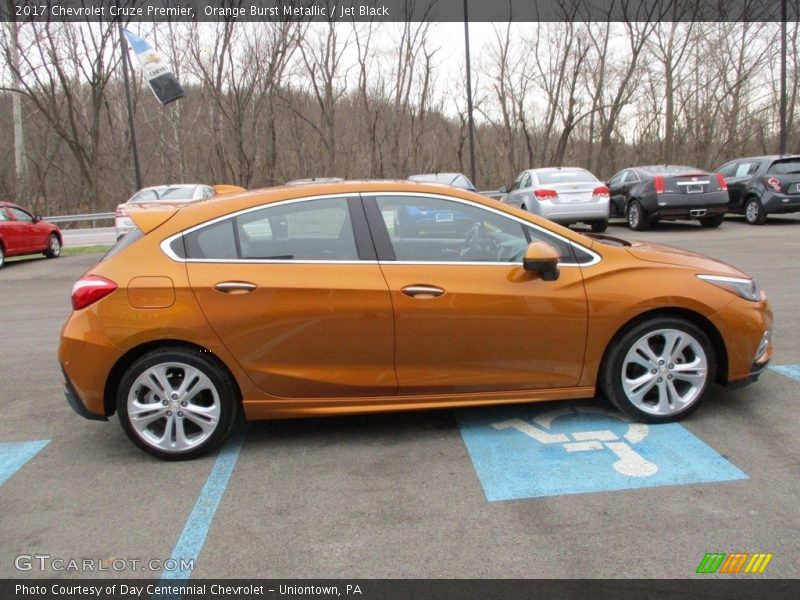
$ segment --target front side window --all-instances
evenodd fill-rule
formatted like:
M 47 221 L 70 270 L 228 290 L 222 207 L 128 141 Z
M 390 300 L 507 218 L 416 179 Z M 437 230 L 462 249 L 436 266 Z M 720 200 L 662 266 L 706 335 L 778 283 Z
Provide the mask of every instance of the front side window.
M 185 235 L 185 246 L 187 258 L 191 259 L 304 261 L 302 260 L 359 260 L 346 198 L 326 198 L 269 206 L 234 216 L 200 228 Z
M 26 222 L 33 222 L 33 217 L 28 213 L 18 208 L 10 207 L 9 211 L 10 210 L 15 217 L 17 221 Z
M 717 170 L 717 172 L 725 177 L 734 177 L 737 170 L 737 162 L 731 162 L 724 165 Z
M 532 227 L 526 227 L 517 221 L 480 207 L 440 198 L 399 196 L 377 196 L 376 200 L 390 237 L 396 260 L 412 262 L 473 262 L 514 263 L 521 262 L 528 244 L 532 241 L 544 241 L 554 246 L 562 255 L 562 260 L 572 263 L 573 259 L 569 244 Z

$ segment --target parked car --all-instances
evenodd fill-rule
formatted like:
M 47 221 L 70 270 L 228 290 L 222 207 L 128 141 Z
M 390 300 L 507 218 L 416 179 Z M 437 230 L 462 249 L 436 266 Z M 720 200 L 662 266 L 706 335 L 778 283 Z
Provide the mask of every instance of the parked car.
M 585 169 L 566 167 L 554 167 L 525 170 L 519 175 L 508 190 L 500 189 L 506 193 L 500 200 L 509 204 L 563 225 L 582 223 L 589 224 L 594 232 L 606 231 L 609 217 L 609 190 L 598 178 Z
M 437 183 L 471 191 L 477 191 L 477 189 L 471 181 L 464 174 L 458 173 L 432 173 L 428 174 L 409 175 L 408 180 L 425 183 Z
M 115 214 L 115 222 L 116 236 L 118 240 L 135 227 L 127 212 L 128 208 L 134 205 L 151 208 L 166 204 L 179 204 L 213 197 L 221 194 L 244 191 L 241 187 L 229 185 L 212 186 L 200 184 L 172 184 L 147 187 L 137 192 L 126 202 L 117 206 Z
M 9 257 L 42 253 L 49 258 L 56 258 L 60 256 L 63 243 L 63 238 L 60 230 L 56 225 L 42 219 L 39 215 L 35 215 L 15 204 L 5 201 L 0 201 L 0 268 L 4 267 L 5 259 Z
M 745 215 L 747 222 L 754 225 L 759 225 L 765 223 L 769 214 L 782 214 L 800 212 L 800 155 L 773 155 L 732 160 L 716 170 L 727 181 L 730 200 L 729 211 Z
M 728 209 L 728 196 L 726 180 L 723 176 L 687 166 L 667 165 L 625 168 L 608 181 L 612 215 L 625 217 L 631 229 L 639 231 L 646 230 L 659 220 L 682 219 L 698 219 L 703 228 L 715 228 L 720 226 Z
M 59 351 L 69 405 L 86 418 L 104 420 L 116 412 L 129 438 L 142 449 L 165 460 L 196 457 L 223 442 L 241 410 L 249 420 L 588 398 L 599 390 L 629 417 L 652 422 L 672 421 L 694 411 L 713 383 L 740 384 L 755 381 L 770 360 L 772 316 L 765 294 L 739 269 L 700 255 L 641 242 L 587 236 L 468 191 L 407 182 L 379 181 L 274 188 L 160 212 L 129 209 L 136 227 L 73 286 L 72 312 L 63 328 Z M 397 212 L 409 207 L 419 211 L 467 214 L 473 223 L 465 232 L 401 237 L 391 227 Z

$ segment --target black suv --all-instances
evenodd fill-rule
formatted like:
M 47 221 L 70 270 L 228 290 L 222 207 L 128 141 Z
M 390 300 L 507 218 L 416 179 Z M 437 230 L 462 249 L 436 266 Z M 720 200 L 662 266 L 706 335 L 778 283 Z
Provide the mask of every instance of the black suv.
M 800 155 L 776 155 L 736 159 L 721 166 L 717 171 L 726 178 L 730 200 L 729 212 L 744 214 L 748 223 L 758 225 L 765 223 L 769 214 L 775 214 L 800 212 Z

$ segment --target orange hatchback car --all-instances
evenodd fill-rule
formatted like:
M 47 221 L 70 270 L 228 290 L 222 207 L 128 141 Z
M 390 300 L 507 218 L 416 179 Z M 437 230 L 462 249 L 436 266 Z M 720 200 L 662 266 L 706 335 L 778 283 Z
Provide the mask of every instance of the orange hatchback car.
M 222 443 L 240 411 L 248 420 L 590 398 L 598 391 L 629 417 L 655 423 L 689 415 L 713 383 L 730 384 L 754 382 L 770 360 L 772 315 L 765 295 L 748 275 L 721 262 L 682 250 L 576 232 L 478 194 L 434 184 L 364 181 L 273 188 L 175 207 L 129 213 L 137 227 L 73 286 L 73 311 L 63 329 L 59 354 L 69 403 L 83 417 L 104 420 L 116 412 L 126 433 L 141 449 L 164 459 L 191 459 Z

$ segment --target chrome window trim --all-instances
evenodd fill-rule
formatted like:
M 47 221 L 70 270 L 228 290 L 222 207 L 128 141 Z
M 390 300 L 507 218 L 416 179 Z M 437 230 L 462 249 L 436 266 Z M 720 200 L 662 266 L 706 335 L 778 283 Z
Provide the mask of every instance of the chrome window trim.
M 348 198 L 356 196 L 383 196 L 430 197 L 459 203 L 491 212 L 542 232 L 592 256 L 592 260 L 585 263 L 558 263 L 558 267 L 590 267 L 600 262 L 601 258 L 599 254 L 588 248 L 531 222 L 488 206 L 451 196 L 430 193 L 382 191 L 368 192 L 357 192 L 320 195 L 289 199 L 239 210 L 204 222 L 172 235 L 163 240 L 160 244 L 161 249 L 172 261 L 184 263 L 258 264 L 386 264 L 419 265 L 480 266 L 505 266 L 521 264 L 516 262 L 418 261 L 338 260 L 297 260 L 275 259 L 199 259 L 181 258 L 174 253 L 170 246 L 177 238 L 221 221 L 266 208 L 314 200 L 337 198 Z

